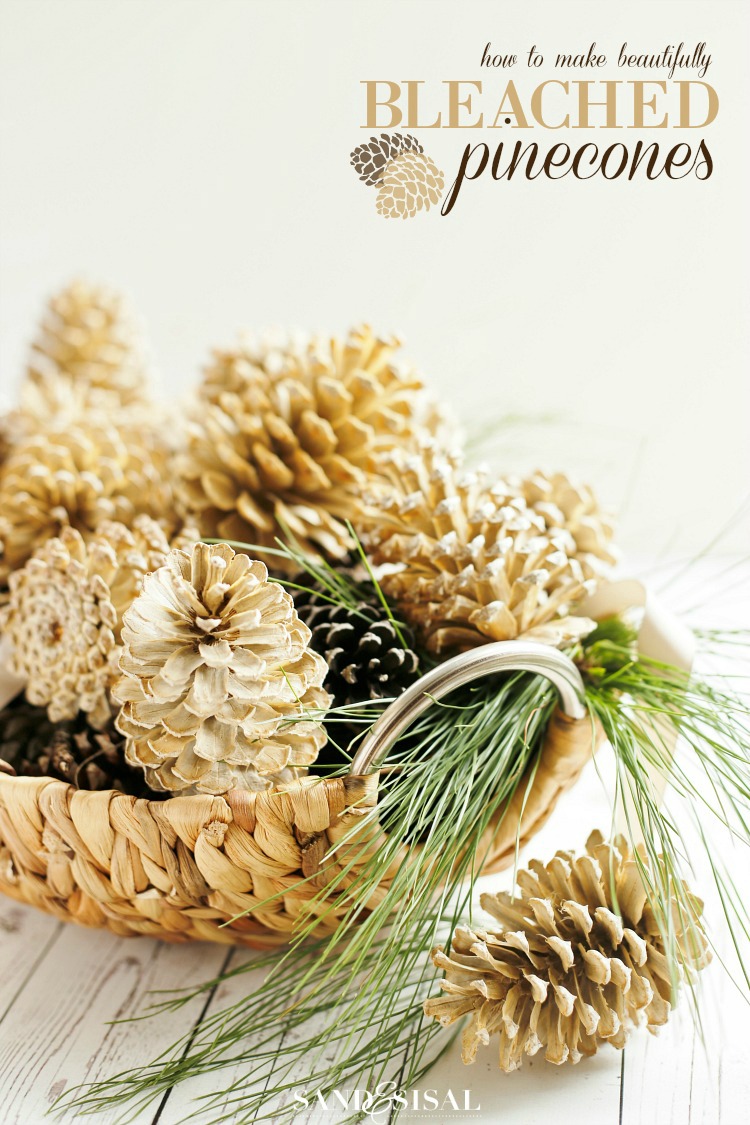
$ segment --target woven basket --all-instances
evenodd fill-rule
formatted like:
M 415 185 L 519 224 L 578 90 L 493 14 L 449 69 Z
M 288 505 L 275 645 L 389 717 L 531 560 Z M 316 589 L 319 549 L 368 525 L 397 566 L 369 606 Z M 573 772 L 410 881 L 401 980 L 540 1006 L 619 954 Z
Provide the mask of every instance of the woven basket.
M 311 908 L 323 913 L 318 929 L 321 934 L 333 931 L 347 904 L 335 905 L 342 886 L 323 899 L 319 893 L 350 863 L 343 885 L 350 883 L 361 865 L 386 838 L 377 821 L 378 765 L 396 736 L 435 698 L 485 672 L 523 668 L 549 677 L 559 689 L 563 709 L 554 713 L 530 784 L 522 780 L 508 806 L 497 814 L 483 841 L 485 871 L 497 871 L 512 860 L 518 838 L 524 844 L 545 821 L 560 795 L 573 784 L 594 749 L 595 736 L 580 704 L 581 685 L 576 668 L 564 656 L 544 646 L 505 642 L 486 646 L 439 665 L 386 710 L 365 739 L 348 776 L 335 779 L 308 777 L 258 794 L 236 789 L 221 797 L 180 796 L 161 801 L 138 799 L 114 791 L 86 792 L 54 779 L 0 776 L 0 891 L 64 919 L 126 936 L 142 934 L 170 941 L 202 940 L 264 948 L 284 943 L 301 918 L 309 919 Z M 382 874 L 381 884 L 365 908 L 385 893 L 401 863 L 418 858 L 419 848 L 405 849 Z M 347 845 L 346 839 L 357 825 L 361 828 Z

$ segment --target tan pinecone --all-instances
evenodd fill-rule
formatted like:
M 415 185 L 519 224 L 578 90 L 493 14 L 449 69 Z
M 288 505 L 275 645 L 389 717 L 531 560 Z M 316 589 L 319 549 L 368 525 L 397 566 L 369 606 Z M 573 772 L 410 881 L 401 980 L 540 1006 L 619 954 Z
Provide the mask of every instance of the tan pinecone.
M 539 470 L 528 477 L 512 477 L 511 481 L 521 492 L 528 505 L 543 517 L 548 528 L 559 528 L 573 538 L 577 557 L 583 560 L 586 571 L 594 574 L 617 562 L 617 554 L 612 545 L 615 528 L 613 519 L 600 508 L 593 491 L 587 486 L 573 483 L 564 473 L 547 474 Z
M 203 535 L 272 548 L 287 529 L 305 552 L 341 558 L 351 543 L 345 521 L 360 518 L 363 489 L 377 486 L 381 456 L 395 447 L 414 448 L 421 436 L 443 422 L 424 393 L 421 379 L 412 369 L 395 366 L 399 339 L 376 337 L 368 327 L 360 327 L 343 339 L 313 342 L 301 352 L 291 352 L 267 366 L 258 366 L 258 352 L 218 352 L 201 388 L 187 448 L 177 460 L 180 496 L 187 519 L 194 519 Z
M 407 218 L 415 216 L 422 209 L 429 210 L 431 206 L 439 202 L 444 186 L 444 176 L 431 159 L 422 153 L 406 152 L 398 156 L 387 164 L 379 181 L 376 205 L 378 212 L 385 217 Z
M 52 722 L 75 718 L 80 710 L 86 713 L 92 726 L 102 728 L 112 719 L 108 692 L 118 675 L 119 642 L 123 615 L 140 590 L 145 574 L 165 562 L 169 548 L 164 532 L 156 522 L 143 515 L 135 520 L 132 531 L 116 521 L 103 523 L 88 543 L 73 527 L 65 526 L 58 537 L 49 539 L 24 566 L 10 575 L 8 604 L 0 611 L 0 631 L 11 644 L 11 670 L 26 680 L 26 696 L 31 704 L 46 707 Z
M 242 396 L 247 393 L 249 385 L 258 379 L 258 370 L 271 379 L 282 379 L 287 373 L 305 365 L 310 354 L 325 351 L 325 343 L 303 333 L 289 334 L 278 331 L 269 331 L 261 334 L 243 333 L 236 348 L 231 350 L 214 349 L 211 362 L 203 371 L 198 393 L 199 409 L 207 402 L 217 404 L 226 393 Z
M 55 417 L 70 406 L 69 397 L 78 400 L 79 405 L 113 409 L 141 402 L 147 397 L 147 367 L 140 326 L 124 298 L 119 293 L 76 279 L 50 299 L 33 346 L 27 381 L 31 393 L 36 393 L 35 406 L 32 398 L 32 409 L 43 410 L 45 398 L 49 404 L 44 416 Z
M 171 520 L 172 501 L 168 453 L 146 431 L 123 433 L 100 419 L 91 418 L 85 423 L 42 430 L 15 443 L 0 470 L 0 585 L 7 582 L 9 574 L 27 561 L 37 547 L 69 525 L 79 530 L 85 538 L 93 534 L 103 521 L 117 520 L 129 527 L 140 513 Z
M 191 553 L 194 545 L 201 540 L 202 536 L 196 524 L 190 521 L 183 521 L 176 530 L 170 537 L 170 549 Z
M 390 495 L 374 499 L 370 508 L 378 513 L 365 537 L 375 564 L 392 564 L 379 580 L 385 593 L 420 634 L 428 650 L 439 652 L 520 637 L 560 646 L 576 641 L 593 627 L 591 620 L 575 616 L 576 606 L 593 590 L 596 579 L 613 560 L 610 547 L 612 525 L 599 511 L 588 490 L 576 490 L 565 478 L 536 476 L 532 482 L 502 480 L 492 484 L 484 472 L 462 471 L 460 457 L 426 447 L 420 455 L 394 459 Z
M 408 134 L 392 133 L 394 134 L 382 133 L 378 136 L 373 136 L 366 142 L 354 149 L 350 155 L 350 162 L 360 179 L 370 187 L 378 184 L 387 165 L 399 155 L 406 152 L 423 153 L 423 148 L 414 136 Z
M 433 951 L 433 963 L 446 972 L 441 984 L 444 994 L 424 1002 L 425 1013 L 447 1026 L 466 1015 L 472 1016 L 463 1033 L 463 1062 L 474 1063 L 478 1048 L 499 1037 L 499 1067 L 506 1072 L 519 1068 L 525 1056 L 543 1050 L 546 1061 L 559 1065 L 593 1055 L 606 1042 L 622 1050 L 632 1029 L 643 1024 L 652 1032 L 665 1023 L 674 1002 L 672 974 L 641 872 L 623 836 L 612 846 L 598 833 L 591 834 L 582 857 L 561 850 L 547 866 L 534 862 L 518 875 L 519 896 L 482 894 L 481 906 L 501 924 L 495 931 L 456 929 L 450 954 L 439 948 Z M 703 903 L 690 895 L 693 917 L 687 918 L 674 899 L 671 904 L 679 976 L 689 979 L 710 960 L 700 920 Z M 644 851 L 639 859 L 649 867 Z
M 39 426 L 39 419 L 29 414 L 21 407 L 16 406 L 0 415 L 0 474 L 2 473 L 3 467 L 15 447 L 21 442 L 27 440 Z
M 315 759 L 326 738 L 321 719 L 331 700 L 322 687 L 328 669 L 323 658 L 309 649 L 310 632 L 296 614 L 291 597 L 276 583 L 267 581 L 266 567 L 224 544 L 199 544 L 189 554 L 173 550 L 164 566 L 145 579 L 142 593 L 125 614 L 121 676 L 112 693 L 122 706 L 115 724 L 126 737 L 126 761 L 141 766 L 152 789 L 173 792 L 185 791 L 220 794 L 234 787 L 260 790 L 301 775 Z

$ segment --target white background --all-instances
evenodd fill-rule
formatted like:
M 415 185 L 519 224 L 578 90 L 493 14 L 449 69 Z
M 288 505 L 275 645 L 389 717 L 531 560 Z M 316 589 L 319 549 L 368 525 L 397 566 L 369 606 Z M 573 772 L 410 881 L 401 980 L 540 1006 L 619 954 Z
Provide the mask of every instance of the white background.
M 491 453 L 500 468 L 541 464 L 586 474 L 622 516 L 621 542 L 656 554 L 697 551 L 737 510 L 747 495 L 748 303 L 747 6 L 740 2 L 631 4 L 606 9 L 595 3 L 326 2 L 218 0 L 2 0 L 0 117 L 0 379 L 8 390 L 18 378 L 43 297 L 75 273 L 124 287 L 146 317 L 166 390 L 176 394 L 194 382 L 211 346 L 231 344 L 238 330 L 277 324 L 336 331 L 365 318 L 382 331 L 399 331 L 425 375 L 470 418 L 482 409 L 482 421 L 515 413 L 554 420 L 498 432 Z M 644 137 L 667 145 L 705 135 L 716 166 L 711 180 L 508 182 L 467 184 L 453 215 L 423 214 L 411 221 L 384 220 L 348 163 L 348 152 L 366 137 L 361 79 L 478 79 L 499 90 L 508 76 L 478 67 L 484 45 L 521 56 L 534 43 L 545 53 L 585 51 L 593 39 L 612 58 L 625 39 L 635 51 L 659 51 L 668 43 L 706 41 L 714 60 L 706 77 L 720 93 L 720 116 L 706 131 L 655 130 Z M 499 134 L 423 130 L 417 135 L 441 168 L 451 173 L 467 140 L 497 142 Z M 580 144 L 590 135 L 533 132 L 544 148 L 558 139 Z M 512 75 L 528 92 L 530 73 L 520 63 Z M 633 77 L 610 69 L 595 77 Z

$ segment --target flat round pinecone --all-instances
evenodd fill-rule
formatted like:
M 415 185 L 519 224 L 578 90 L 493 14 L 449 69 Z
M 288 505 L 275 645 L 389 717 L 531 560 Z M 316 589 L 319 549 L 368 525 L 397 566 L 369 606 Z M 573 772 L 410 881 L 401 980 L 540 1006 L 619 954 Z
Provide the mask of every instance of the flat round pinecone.
M 423 148 L 414 136 L 407 134 L 394 133 L 392 134 L 382 133 L 378 136 L 372 136 L 369 141 L 355 148 L 350 155 L 350 162 L 362 181 L 369 186 L 377 185 L 387 164 L 403 152 L 423 153 Z
M 47 707 L 51 721 L 70 720 L 83 710 L 92 726 L 104 730 L 111 720 L 109 691 L 117 675 L 123 614 L 139 592 L 145 575 L 165 562 L 170 547 L 160 525 L 145 515 L 134 519 L 132 531 L 118 522 L 104 522 L 87 542 L 74 527 L 64 526 L 59 537 L 48 539 L 24 566 L 10 573 L 8 601 L 0 610 L 0 629 L 10 646 L 9 668 L 24 680 L 26 698 L 35 705 Z
M 49 776 L 86 790 L 116 790 L 134 796 L 155 799 L 156 795 L 145 785 L 142 773 L 128 766 L 124 759 L 124 739 L 112 726 L 102 731 L 93 730 L 82 713 L 73 721 L 54 723 L 50 721 L 44 708 L 29 703 L 20 695 L 0 712 L 0 763 L 7 763 L 7 772 L 14 772 L 21 776 Z

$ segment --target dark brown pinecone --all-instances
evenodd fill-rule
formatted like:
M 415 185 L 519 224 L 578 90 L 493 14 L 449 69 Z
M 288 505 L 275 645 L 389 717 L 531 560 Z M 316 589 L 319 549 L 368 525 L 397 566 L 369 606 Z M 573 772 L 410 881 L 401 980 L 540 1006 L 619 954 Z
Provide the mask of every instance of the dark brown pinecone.
M 369 186 L 377 186 L 387 164 L 401 154 L 406 152 L 423 153 L 423 148 L 414 136 L 408 134 L 392 133 L 394 134 L 381 133 L 380 136 L 371 136 L 369 141 L 357 147 L 350 155 L 350 162 L 361 180 Z
M 0 769 L 23 776 L 50 776 L 84 790 L 115 790 L 136 796 L 154 798 L 155 794 L 145 785 L 142 773 L 129 767 L 123 757 L 123 737 L 112 727 L 101 731 L 93 730 L 81 713 L 75 720 L 54 723 L 49 720 L 46 709 L 30 704 L 20 695 L 0 712 Z
M 335 705 L 344 705 L 400 695 L 418 676 L 418 657 L 410 646 L 413 642 L 411 631 L 399 627 L 407 645 L 402 644 L 394 625 L 386 616 L 365 603 L 359 603 L 355 609 L 325 603 L 313 594 L 308 604 L 300 606 L 295 599 L 299 615 L 312 631 L 311 647 L 326 657 L 329 672 L 325 682 L 326 688 L 334 697 Z
M 46 708 L 36 707 L 28 703 L 23 695 L 19 695 L 0 711 L 0 759 L 7 767 L 6 772 L 25 773 L 23 765 L 37 760 L 50 744 L 55 731 L 55 725 L 48 719 Z
M 410 628 L 400 625 L 398 631 L 374 595 L 371 602 L 365 597 L 353 608 L 331 603 L 324 594 L 309 590 L 293 591 L 295 606 L 300 618 L 312 631 L 311 648 L 324 656 L 330 668 L 323 687 L 333 696 L 333 708 L 362 705 L 351 719 L 333 714 L 327 724 L 330 743 L 322 750 L 320 765 L 325 768 L 347 762 L 346 751 L 354 741 L 359 739 L 378 716 L 380 710 L 366 705 L 371 701 L 399 696 L 420 674 L 419 659 L 413 647 L 414 638 Z

